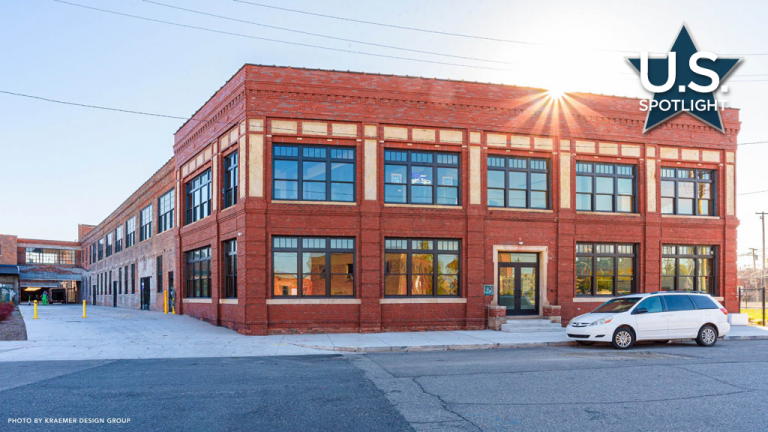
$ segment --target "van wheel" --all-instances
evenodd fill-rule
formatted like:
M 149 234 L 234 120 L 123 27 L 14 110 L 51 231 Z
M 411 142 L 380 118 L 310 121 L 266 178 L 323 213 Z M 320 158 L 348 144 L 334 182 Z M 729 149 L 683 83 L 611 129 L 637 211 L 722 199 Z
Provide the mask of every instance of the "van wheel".
M 708 347 L 714 346 L 716 344 L 718 336 L 716 328 L 709 324 L 705 324 L 699 331 L 698 336 L 696 339 L 697 344 L 701 346 Z
M 579 343 L 577 344 L 584 346 L 590 346 L 594 344 L 594 342 L 592 341 L 582 341 L 580 340 L 576 342 Z
M 634 334 L 630 328 L 626 327 L 620 327 L 615 330 L 613 335 L 612 342 L 612 346 L 616 349 L 622 349 L 620 350 L 628 349 L 635 343 Z

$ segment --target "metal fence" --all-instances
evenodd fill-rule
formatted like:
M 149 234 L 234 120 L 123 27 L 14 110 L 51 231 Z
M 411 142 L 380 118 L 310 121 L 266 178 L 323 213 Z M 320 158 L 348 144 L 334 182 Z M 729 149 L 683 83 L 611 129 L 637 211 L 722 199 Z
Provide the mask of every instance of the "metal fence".
M 750 289 L 740 288 L 738 293 L 739 295 L 739 313 L 744 313 L 749 315 L 749 321 L 765 325 L 766 325 L 767 312 L 766 309 L 766 289 L 764 288 Z

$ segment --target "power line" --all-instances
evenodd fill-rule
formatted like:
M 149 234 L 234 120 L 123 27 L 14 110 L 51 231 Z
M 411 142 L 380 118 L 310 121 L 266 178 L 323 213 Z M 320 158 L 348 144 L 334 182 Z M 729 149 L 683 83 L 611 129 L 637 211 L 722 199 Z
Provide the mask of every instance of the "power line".
M 768 192 L 768 190 L 763 190 L 761 191 L 757 191 L 742 193 L 737 194 L 739 195 L 748 195 L 764 193 Z
M 111 10 L 98 8 L 62 0 L 53 0 L 54 2 L 110 14 L 179 27 L 193 29 L 208 32 L 259 40 L 318 49 L 356 54 L 377 57 L 433 64 L 462 67 L 469 68 L 512 72 L 511 69 L 489 67 L 487 66 L 480 66 L 458 63 L 454 63 L 390 55 L 372 53 L 368 52 L 329 47 L 318 45 L 295 42 L 255 36 L 191 25 L 162 20 L 119 12 Z
M 561 45 L 508 39 L 443 31 L 398 25 L 357 19 L 288 8 L 243 0 L 233 0 L 233 1 L 254 6 L 300 14 L 356 23 L 379 26 L 426 33 L 465 38 L 525 45 L 547 47 L 568 48 Z M 581 48 L 590 50 L 599 51 L 636 54 L 641 51 L 600 48 Z M 737 54 L 724 54 L 722 55 L 745 56 L 766 56 L 768 53 L 741 53 Z
M 0 90 L 0 94 L 5 94 L 59 104 L 75 106 L 109 111 L 148 116 L 163 118 L 177 119 L 186 121 L 201 122 L 207 120 L 194 119 L 186 117 L 164 114 L 155 113 L 117 108 L 59 100 L 46 97 L 31 95 L 3 90 Z M 739 145 L 768 144 L 768 141 L 756 141 L 758 142 L 739 143 Z M 235 122 L 221 122 L 217 121 L 212 123 L 232 125 L 238 124 Z M 743 195 L 767 192 L 767 191 L 758 191 L 754 192 L 744 193 Z M 592 148 L 588 146 L 586 148 Z
M 48 102 L 94 109 L 140 115 L 164 118 L 176 119 L 188 121 L 200 122 L 204 122 L 207 120 L 193 119 L 186 117 L 163 114 L 109 107 L 66 101 L 31 95 L 8 91 L 0 90 L 0 93 Z M 222 122 L 216 121 L 215 123 L 231 125 L 237 124 L 237 122 Z
M 301 34 L 317 37 L 378 47 L 403 51 L 468 60 L 511 65 L 520 65 L 520 63 L 509 62 L 498 60 L 457 55 L 415 49 L 383 44 L 327 35 L 289 28 L 235 18 L 181 7 L 150 0 L 143 0 L 144 2 L 173 9 L 180 10 L 192 13 L 221 19 L 236 22 Z

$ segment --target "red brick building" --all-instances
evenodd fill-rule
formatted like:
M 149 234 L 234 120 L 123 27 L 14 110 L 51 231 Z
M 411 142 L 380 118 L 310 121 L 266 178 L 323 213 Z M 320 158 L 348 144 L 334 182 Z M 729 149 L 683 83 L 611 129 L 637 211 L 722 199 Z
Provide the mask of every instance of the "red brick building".
M 163 217 L 160 199 L 173 189 L 170 229 L 161 243 L 153 236 L 139 254 L 148 264 L 144 277 L 176 278 L 176 311 L 249 334 L 320 331 L 372 332 L 398 330 L 496 328 L 510 315 L 542 316 L 565 322 L 616 295 L 665 289 L 698 289 L 719 296 L 729 310 L 736 310 L 735 151 L 740 124 L 737 109 L 723 110 L 724 135 L 684 114 L 644 135 L 638 99 L 586 94 L 552 98 L 544 90 L 500 85 L 356 73 L 245 65 L 175 134 L 174 158 L 114 214 L 83 237 L 83 252 L 89 258 L 89 288 L 99 276 L 110 289 L 121 276 L 100 276 L 99 243 L 110 233 L 153 204 L 145 218 L 155 227 Z M 152 257 L 164 256 L 163 272 L 151 267 Z M 95 302 L 108 305 L 115 297 L 99 293 Z M 123 305 L 136 308 L 135 299 Z

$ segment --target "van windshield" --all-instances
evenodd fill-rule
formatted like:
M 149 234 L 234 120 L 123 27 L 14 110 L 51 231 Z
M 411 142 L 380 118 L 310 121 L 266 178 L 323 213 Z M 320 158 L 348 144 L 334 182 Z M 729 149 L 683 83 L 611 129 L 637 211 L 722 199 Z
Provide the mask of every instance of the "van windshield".
M 619 313 L 627 311 L 641 299 L 643 299 L 639 297 L 631 297 L 627 298 L 621 298 L 613 299 L 603 304 L 593 311 L 593 313 Z

